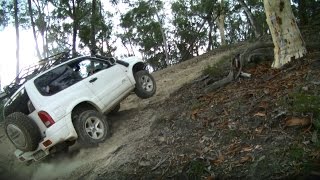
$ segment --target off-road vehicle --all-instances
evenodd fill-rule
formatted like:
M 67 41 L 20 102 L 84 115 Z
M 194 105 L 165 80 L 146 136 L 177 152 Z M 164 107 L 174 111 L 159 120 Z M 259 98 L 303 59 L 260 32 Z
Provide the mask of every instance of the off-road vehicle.
M 148 98 L 154 95 L 156 90 L 155 80 L 146 69 L 146 65 L 137 57 L 131 57 L 121 60 L 99 56 L 84 56 L 73 58 L 68 58 L 64 53 L 42 60 L 36 65 L 28 68 L 21 72 L 14 82 L 5 88 L 5 92 L 7 100 L 4 106 L 4 126 L 6 135 L 16 148 L 15 155 L 21 161 L 39 160 L 54 152 L 61 147 L 65 147 L 72 144 L 76 141 L 83 145 L 88 146 L 96 145 L 102 142 L 108 137 L 110 132 L 108 123 L 105 115 L 111 112 L 115 112 L 119 110 L 121 101 L 128 96 L 131 92 L 135 92 L 138 97 L 143 98 Z

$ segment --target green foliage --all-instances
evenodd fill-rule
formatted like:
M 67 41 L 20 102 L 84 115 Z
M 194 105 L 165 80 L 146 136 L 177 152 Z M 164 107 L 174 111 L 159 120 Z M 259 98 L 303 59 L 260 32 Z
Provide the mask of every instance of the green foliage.
M 159 10 L 163 8 L 163 5 L 161 1 L 156 1 L 156 8 L 152 6 L 153 3 L 145 1 L 138 1 L 134 6 L 134 7 L 125 14 L 121 16 L 120 26 L 125 29 L 125 33 L 120 34 L 119 37 L 121 37 L 124 44 L 134 45 L 138 45 L 146 60 L 153 68 L 155 70 L 163 68 L 166 66 L 164 52 L 163 41 L 161 33 L 160 24 L 164 22 L 158 22 L 155 18 Z
M 220 7 L 217 3 L 217 1 L 211 1 L 207 0 L 199 1 L 194 1 L 188 0 L 186 1 L 182 0 L 178 0 L 172 4 L 171 8 L 173 13 L 173 24 L 176 28 L 174 33 L 176 38 L 176 44 L 182 60 L 188 59 L 199 53 L 199 46 L 203 46 L 207 43 L 208 39 L 208 34 L 213 33 L 209 31 L 208 26 L 212 29 L 214 24 L 214 19 L 217 15 L 219 10 L 218 7 Z
M 289 150 L 289 154 L 290 158 L 297 161 L 302 159 L 304 155 L 304 149 L 300 147 L 293 145 L 292 145 Z
M 311 114 L 313 115 L 313 123 L 315 127 L 319 132 L 320 130 L 320 96 L 311 94 L 308 94 L 304 92 L 296 93 L 290 94 L 288 99 L 289 109 L 294 112 L 300 113 Z
M 2 1 L 0 4 L 0 29 L 2 29 L 8 25 L 9 17 L 8 10 L 9 12 L 8 7 L 8 2 L 6 1 Z
M 200 160 L 193 160 L 195 161 L 191 161 L 189 165 L 189 169 L 187 171 L 187 176 L 191 179 L 200 179 L 201 175 L 202 175 L 207 172 L 206 170 L 206 166 L 204 162 Z
M 314 0 L 303 1 L 301 0 L 293 0 L 294 3 L 296 3 L 292 5 L 292 9 L 294 14 L 298 21 L 298 24 L 302 26 L 311 25 L 312 25 L 316 26 L 320 24 L 320 13 L 319 9 L 320 5 L 320 1 Z
M 206 67 L 203 71 L 203 75 L 208 75 L 213 77 L 222 76 L 220 75 L 224 72 L 223 71 L 221 67 L 218 66 L 220 65 L 215 64 L 214 65 L 210 65 Z
M 315 114 L 313 115 L 320 115 L 320 97 L 315 95 L 311 95 L 303 93 L 297 93 L 291 95 L 292 101 L 292 110 L 296 112 L 306 113 L 311 112 Z

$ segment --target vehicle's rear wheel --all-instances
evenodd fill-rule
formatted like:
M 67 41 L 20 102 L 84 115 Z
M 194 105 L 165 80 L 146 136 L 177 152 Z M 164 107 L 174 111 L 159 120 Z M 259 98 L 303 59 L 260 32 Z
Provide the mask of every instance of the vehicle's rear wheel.
M 143 70 L 136 72 L 134 75 L 136 81 L 135 92 L 137 96 L 143 99 L 149 98 L 153 96 L 155 94 L 156 90 L 156 83 L 154 79 L 149 73 L 149 72 L 145 70 Z
M 117 113 L 120 109 L 120 103 L 114 107 L 110 112 L 111 113 L 108 113 L 113 115 Z
M 109 127 L 106 119 L 105 116 L 98 112 L 94 110 L 86 110 L 79 114 L 75 120 L 74 123 L 75 128 L 78 135 L 78 143 L 84 146 L 93 146 L 98 144 L 102 142 L 107 138 L 110 133 L 109 131 Z
M 11 141 L 16 148 L 24 152 L 36 150 L 38 146 L 39 141 L 40 143 L 41 135 L 39 129 L 35 122 L 26 115 L 22 113 L 18 112 L 14 112 L 5 118 L 5 132 L 10 141 Z

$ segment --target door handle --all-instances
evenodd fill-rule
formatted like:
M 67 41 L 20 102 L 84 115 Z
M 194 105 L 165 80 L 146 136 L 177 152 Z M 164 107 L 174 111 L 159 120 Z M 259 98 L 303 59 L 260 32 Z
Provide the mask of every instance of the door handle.
M 96 77 L 94 78 L 93 78 L 90 80 L 88 81 L 91 83 L 95 82 L 98 78 Z

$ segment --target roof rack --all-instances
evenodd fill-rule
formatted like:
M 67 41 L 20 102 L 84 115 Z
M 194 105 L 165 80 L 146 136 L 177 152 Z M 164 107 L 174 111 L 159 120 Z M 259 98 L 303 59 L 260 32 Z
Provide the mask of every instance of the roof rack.
M 10 96 L 17 90 L 26 82 L 30 79 L 52 67 L 62 63 L 72 58 L 70 52 L 71 51 L 65 51 L 46 58 L 42 59 L 37 63 L 33 65 L 31 65 L 22 69 L 18 75 L 9 85 L 4 87 L 4 92 L 6 93 L 6 97 Z

